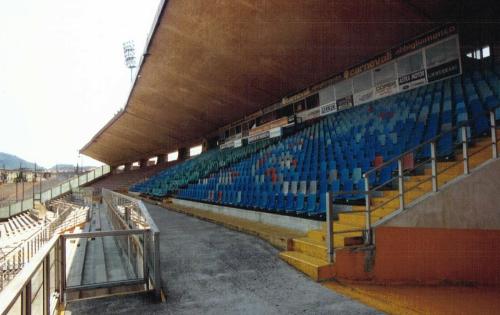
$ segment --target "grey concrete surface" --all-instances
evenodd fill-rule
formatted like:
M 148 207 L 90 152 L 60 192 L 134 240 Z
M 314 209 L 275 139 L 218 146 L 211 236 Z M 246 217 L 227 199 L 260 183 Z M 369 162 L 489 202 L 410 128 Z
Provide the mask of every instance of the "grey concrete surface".
M 460 177 L 456 180 L 445 185 L 436 193 L 428 196 L 428 197 L 387 222 L 385 226 L 405 227 L 440 228 L 485 229 L 500 229 L 500 212 L 499 208 L 500 200 L 500 160 L 492 160 L 473 170 L 470 175 Z
M 255 237 L 229 230 L 221 226 L 148 204 L 148 209 L 161 231 L 160 241 L 161 251 L 162 283 L 167 295 L 167 302 L 154 304 L 143 294 L 73 302 L 68 305 L 68 310 L 73 314 L 377 314 L 378 312 L 364 305 L 337 294 L 319 284 L 314 282 L 279 259 L 277 250 L 267 243 Z
M 322 221 L 318 221 L 307 219 L 283 215 L 249 210 L 245 209 L 209 204 L 187 200 L 172 198 L 172 202 L 179 205 L 194 208 L 200 210 L 206 211 L 253 221 L 282 227 L 306 233 L 310 230 L 317 229 L 321 229 L 322 225 Z

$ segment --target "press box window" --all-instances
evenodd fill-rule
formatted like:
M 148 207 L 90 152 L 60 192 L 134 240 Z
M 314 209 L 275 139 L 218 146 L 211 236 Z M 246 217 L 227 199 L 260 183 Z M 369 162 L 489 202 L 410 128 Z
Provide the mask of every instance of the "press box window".
M 191 147 L 190 150 L 190 157 L 195 156 L 201 154 L 202 150 L 202 145 L 198 145 L 198 146 Z
M 167 156 L 167 160 L 168 162 L 175 161 L 178 159 L 178 151 L 174 151 L 176 152 L 169 153 Z

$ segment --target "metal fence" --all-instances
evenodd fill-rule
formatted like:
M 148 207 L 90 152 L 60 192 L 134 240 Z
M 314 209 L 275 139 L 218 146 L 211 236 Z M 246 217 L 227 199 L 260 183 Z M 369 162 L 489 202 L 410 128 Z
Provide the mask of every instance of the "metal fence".
M 70 208 L 63 212 L 52 222 L 46 222 L 28 236 L 26 238 L 18 240 L 17 245 L 5 253 L 4 252 L 0 258 L 0 291 L 2 291 L 7 284 L 15 278 L 25 265 L 29 263 L 39 250 L 51 237 L 60 232 L 74 227 L 86 221 L 88 217 L 88 211 L 81 217 L 76 215 L 76 209 Z
M 132 287 L 139 287 L 151 292 L 159 301 L 161 292 L 159 238 L 159 231 L 143 203 L 139 200 L 107 190 L 103 190 L 103 200 L 110 211 L 108 215 L 114 227 L 124 227 L 118 230 L 86 232 L 69 234 L 57 234 L 55 228 L 51 229 L 46 228 L 36 240 L 34 245 L 37 249 L 23 265 L 18 265 L 18 272 L 10 281 L 0 293 L 0 314 L 56 314 L 59 306 L 79 292 L 94 290 L 102 290 Z M 91 266 L 95 277 L 90 280 L 83 281 L 83 266 L 77 264 L 87 263 L 87 260 L 70 259 L 69 251 L 81 248 L 82 243 L 91 240 L 103 240 L 111 239 L 118 244 L 119 254 L 125 259 L 113 260 L 115 265 L 110 266 L 111 270 L 116 270 L 117 264 L 126 264 L 130 269 L 130 275 L 112 279 L 96 277 L 99 273 L 108 274 L 98 270 L 102 265 L 97 261 Z M 80 281 L 74 282 L 74 275 L 81 277 Z M 105 259 L 97 255 L 93 256 L 97 259 Z M 117 253 L 104 253 L 112 256 Z M 71 219 L 69 215 L 65 217 Z
M 78 175 L 56 186 L 39 193 L 35 193 L 35 198 L 30 198 L 19 201 L 0 207 L 0 220 L 9 218 L 14 215 L 16 215 L 27 210 L 34 208 L 34 201 L 39 199 L 42 203 L 58 197 L 61 195 L 90 182 L 100 177 L 109 173 L 111 169 L 107 164 L 81 175 Z
M 142 250 L 145 252 L 145 261 L 147 274 L 145 276 L 152 288 L 154 288 L 156 297 L 159 298 L 161 289 L 160 264 L 160 258 L 159 239 L 160 233 L 158 228 L 149 213 L 143 202 L 139 200 L 104 188 L 102 191 L 103 200 L 107 205 L 110 211 L 110 220 L 115 228 L 130 229 L 149 229 L 149 233 L 144 235 L 144 246 Z

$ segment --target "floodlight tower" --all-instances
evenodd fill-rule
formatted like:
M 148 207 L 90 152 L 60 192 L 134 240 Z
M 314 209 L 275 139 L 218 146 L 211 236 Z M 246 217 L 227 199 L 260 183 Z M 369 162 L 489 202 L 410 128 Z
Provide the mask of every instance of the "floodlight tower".
M 123 46 L 125 61 L 126 66 L 130 69 L 131 77 L 131 83 L 133 80 L 133 70 L 136 66 L 135 47 L 134 41 L 128 41 L 123 43 Z

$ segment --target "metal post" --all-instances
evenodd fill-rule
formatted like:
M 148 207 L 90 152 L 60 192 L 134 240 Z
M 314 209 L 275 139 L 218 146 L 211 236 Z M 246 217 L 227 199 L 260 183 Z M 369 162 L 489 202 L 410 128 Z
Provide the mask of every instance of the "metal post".
M 44 279 L 44 290 L 44 314 L 50 314 L 50 287 L 51 283 L 50 274 L 50 253 L 51 249 L 49 251 L 44 260 L 43 259 Z
M 150 287 L 149 278 L 150 278 L 149 273 L 149 269 L 148 260 L 149 256 L 153 257 L 153 253 L 150 253 L 148 249 L 148 243 L 150 243 L 154 241 L 154 236 L 152 231 L 148 231 L 143 233 L 143 255 L 142 259 L 143 275 L 145 281 L 146 289 L 148 292 L 150 290 L 149 285 Z M 135 257 L 140 258 L 139 253 L 137 253 Z M 138 261 L 135 265 L 138 267 Z M 130 256 L 127 258 L 130 259 Z
M 326 194 L 327 201 L 326 204 L 326 216 L 327 230 L 326 241 L 327 247 L 328 261 L 329 263 L 333 263 L 335 258 L 334 245 L 333 216 L 333 212 L 332 197 L 329 191 Z
M 496 122 L 495 113 L 494 111 L 490 111 L 490 122 L 491 130 L 492 150 L 492 155 L 493 159 L 496 159 L 498 156 L 497 146 L 496 131 Z
M 437 192 L 438 188 L 437 173 L 436 152 L 436 144 L 434 141 L 430 143 L 431 157 L 432 177 L 432 184 L 433 192 Z
M 372 243 L 372 239 L 371 218 L 371 202 L 369 184 L 369 178 L 364 173 L 363 178 L 364 176 L 365 190 L 366 193 L 365 198 L 365 208 L 366 230 L 365 245 L 371 245 Z
M 62 234 L 59 238 L 60 246 L 60 269 L 61 267 L 60 274 L 60 295 L 59 293 L 60 304 L 63 304 L 65 299 L 64 297 L 66 286 L 66 250 L 65 246 L 66 240 Z
M 462 142 L 463 160 L 464 164 L 464 174 L 469 174 L 468 152 L 467 137 L 467 128 L 466 126 L 462 126 L 461 128 Z
M 159 300 L 161 299 L 161 283 L 160 262 L 160 237 L 159 239 L 160 234 L 159 232 L 155 232 L 153 233 L 154 241 L 154 265 L 155 271 L 154 269 L 155 287 L 155 295 L 158 301 Z
M 32 298 L 31 285 L 31 281 L 30 281 L 26 284 L 25 289 L 25 300 L 21 304 L 25 307 L 24 312 L 25 315 L 31 315 L 32 313 Z
M 403 162 L 401 158 L 399 159 L 398 160 L 398 185 L 399 195 L 400 209 L 402 212 L 405 208 L 404 193 L 405 193 L 404 189 Z
M 35 199 L 35 193 L 36 177 L 36 168 L 37 166 L 35 162 L 34 169 L 34 175 L 32 181 L 32 193 L 33 203 Z M 33 180 L 34 178 L 34 182 Z

